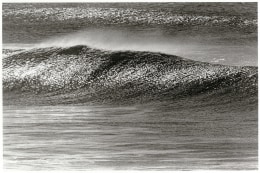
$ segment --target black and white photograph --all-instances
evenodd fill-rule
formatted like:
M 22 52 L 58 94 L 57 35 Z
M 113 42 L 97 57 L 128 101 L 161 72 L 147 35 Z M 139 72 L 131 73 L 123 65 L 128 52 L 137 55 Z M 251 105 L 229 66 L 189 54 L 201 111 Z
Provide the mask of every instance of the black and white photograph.
M 232 1 L 228 2 L 194 1 L 121 1 L 25 1 L 2 1 L 2 99 L 2 127 L 3 169 L 7 171 L 182 171 L 258 171 L 258 1 Z

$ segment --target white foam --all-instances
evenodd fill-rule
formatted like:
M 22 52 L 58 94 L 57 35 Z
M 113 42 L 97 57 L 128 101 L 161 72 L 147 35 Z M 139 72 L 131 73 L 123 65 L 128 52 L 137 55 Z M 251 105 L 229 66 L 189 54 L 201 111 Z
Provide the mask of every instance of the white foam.
M 180 56 L 186 58 L 199 61 L 214 63 L 219 63 L 229 65 L 256 65 L 257 59 L 257 45 L 255 42 L 249 43 L 245 39 L 245 43 L 240 39 L 231 41 L 223 39 L 221 36 L 217 37 L 209 36 L 192 37 L 187 35 L 179 34 L 165 34 L 164 31 L 157 29 L 134 30 L 122 28 L 113 29 L 109 28 L 93 28 L 73 33 L 60 35 L 43 40 L 39 43 L 31 44 L 8 44 L 4 45 L 4 48 L 20 48 L 24 49 L 52 47 L 65 47 L 63 48 L 79 45 L 85 45 L 90 47 L 104 50 L 119 51 L 123 51 L 127 50 L 132 51 L 142 51 L 157 52 Z
M 35 47 L 37 45 L 35 44 L 25 44 L 13 43 L 9 43 L 7 44 L 3 44 L 3 49 L 9 49 L 13 50 L 24 49 L 30 49 Z
M 137 32 L 126 30 L 113 30 L 105 29 L 107 30 L 97 29 L 89 29 L 91 30 L 86 30 L 75 33 L 70 34 L 48 39 L 44 40 L 44 41 L 37 45 L 37 47 L 48 47 L 52 46 L 63 47 L 69 47 L 77 45 L 86 45 L 91 47 L 100 49 L 116 51 L 120 50 L 143 51 L 160 52 L 172 54 L 176 54 L 183 51 L 189 46 L 185 42 L 180 39 L 176 38 L 168 38 L 164 36 L 162 32 L 158 31 L 150 31 L 152 32 L 142 31 Z

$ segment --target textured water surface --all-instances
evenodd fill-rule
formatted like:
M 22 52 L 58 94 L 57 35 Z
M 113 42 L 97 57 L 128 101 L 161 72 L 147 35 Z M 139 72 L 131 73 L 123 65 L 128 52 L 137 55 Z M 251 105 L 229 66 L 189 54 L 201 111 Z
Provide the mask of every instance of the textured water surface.
M 114 50 L 148 51 L 165 53 L 205 62 L 216 63 L 231 65 L 243 65 L 257 66 L 257 3 L 73 3 L 27 3 L 11 4 L 5 3 L 3 6 L 3 41 L 4 45 L 8 44 L 12 47 L 17 47 L 17 44 L 26 44 L 46 46 L 66 46 L 85 45 L 99 49 Z
M 238 103 L 237 107 L 232 104 L 228 106 L 221 105 L 217 106 L 208 105 L 203 107 L 187 102 L 188 106 L 169 104 L 125 107 L 103 106 L 30 106 L 26 107 L 4 106 L 4 167 L 9 169 L 30 170 L 76 170 L 101 169 L 174 170 L 216 169 L 235 170 L 257 169 L 257 111 L 255 107 L 255 103 L 247 105 L 247 109 L 243 108 Z
M 4 168 L 8 170 L 94 170 L 98 169 L 127 170 L 256 170 L 258 166 L 258 83 L 257 52 L 257 3 L 83 3 L 3 3 L 3 60 L 3 126 Z

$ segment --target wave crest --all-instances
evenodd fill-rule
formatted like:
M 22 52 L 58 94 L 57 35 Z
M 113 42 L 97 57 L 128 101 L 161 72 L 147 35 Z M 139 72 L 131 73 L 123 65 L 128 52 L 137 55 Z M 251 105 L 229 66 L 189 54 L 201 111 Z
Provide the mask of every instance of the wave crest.
M 158 53 L 129 51 L 119 51 L 115 52 L 93 49 L 86 46 L 75 46 L 67 48 L 59 48 L 55 47 L 43 48 L 38 48 L 21 52 L 3 59 L 3 88 L 5 93 L 15 92 L 37 94 L 66 98 L 69 102 L 108 101 L 137 100 L 144 102 L 149 100 L 181 97 L 191 95 L 214 92 L 244 92 L 257 93 L 257 67 L 242 67 L 228 66 L 199 62 L 186 59 L 176 56 Z M 62 98 L 61 102 L 66 101 Z

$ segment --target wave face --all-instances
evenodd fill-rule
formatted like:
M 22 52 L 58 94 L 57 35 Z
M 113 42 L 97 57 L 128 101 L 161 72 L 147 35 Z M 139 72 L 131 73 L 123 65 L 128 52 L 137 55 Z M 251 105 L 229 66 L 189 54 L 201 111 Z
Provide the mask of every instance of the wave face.
M 44 98 L 52 103 L 74 103 L 97 102 L 147 102 L 153 100 L 164 100 L 203 94 L 240 93 L 244 94 L 257 95 L 257 67 L 244 67 L 228 66 L 195 61 L 171 55 L 147 52 L 123 51 L 112 52 L 95 49 L 80 45 L 67 48 L 56 47 L 42 48 L 27 50 L 8 56 L 3 59 L 3 84 L 4 98 L 13 96 L 22 100 L 30 95 L 35 100 Z

